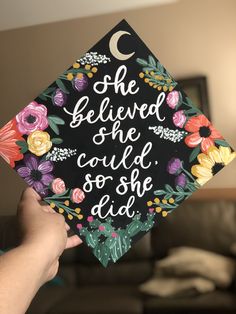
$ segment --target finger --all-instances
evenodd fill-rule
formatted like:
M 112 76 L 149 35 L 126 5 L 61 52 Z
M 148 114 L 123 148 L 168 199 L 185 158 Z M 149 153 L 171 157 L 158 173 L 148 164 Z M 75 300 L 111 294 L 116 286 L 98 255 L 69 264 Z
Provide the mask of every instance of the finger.
M 23 192 L 21 196 L 21 201 L 29 200 L 33 200 L 39 202 L 41 199 L 40 195 L 32 188 L 31 187 L 27 187 Z
M 67 249 L 75 247 L 81 244 L 82 242 L 82 241 L 79 237 L 78 235 L 74 235 L 69 237 L 68 236 L 66 245 L 65 249 Z
M 69 231 L 70 230 L 70 226 L 66 223 L 65 224 L 66 231 Z

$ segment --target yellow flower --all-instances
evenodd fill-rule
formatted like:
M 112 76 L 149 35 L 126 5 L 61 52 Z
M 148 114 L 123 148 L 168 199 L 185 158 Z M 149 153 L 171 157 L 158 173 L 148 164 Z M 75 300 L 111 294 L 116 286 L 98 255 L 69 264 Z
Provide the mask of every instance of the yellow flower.
M 163 199 L 162 202 L 163 204 L 167 204 L 167 200 L 165 199 Z
M 145 83 L 149 83 L 149 78 L 145 78 L 144 81 Z
M 140 78 L 144 78 L 144 73 L 142 72 L 140 72 L 139 75 Z
M 88 74 L 87 72 L 87 76 L 90 78 L 94 77 L 93 76 L 93 73 L 89 72 Z
M 165 217 L 166 217 L 168 213 L 166 212 L 168 211 L 162 211 L 162 216 Z
M 53 203 L 50 203 L 50 207 L 53 208 L 55 208 L 55 203 L 51 202 Z
M 69 206 L 69 200 L 65 200 L 64 203 L 66 206 Z
M 152 201 L 148 201 L 147 204 L 147 206 L 151 206 L 153 204 Z
M 168 87 L 166 86 L 165 87 L 164 85 L 163 90 L 165 93 L 168 89 Z
M 75 208 L 75 212 L 79 214 L 81 210 L 80 208 Z
M 96 73 L 98 69 L 96 68 L 98 67 L 94 67 L 90 70 L 94 73 Z
M 73 74 L 72 73 L 68 73 L 67 75 L 67 79 L 71 81 L 73 78 Z
M 173 204 L 174 202 L 174 198 L 170 198 L 169 201 L 170 204 Z
M 236 156 L 236 153 L 231 151 L 231 147 L 227 147 L 221 146 L 218 149 L 216 146 L 212 146 L 208 149 L 207 153 L 200 153 L 197 157 L 199 164 L 195 165 L 193 165 L 191 169 L 191 173 L 196 177 L 197 177 L 196 181 L 201 185 L 205 184 L 206 182 L 212 178 L 214 174 L 215 174 L 220 170 L 226 165 L 230 163 Z
M 76 62 L 73 64 L 73 68 L 79 68 L 80 66 L 80 64 Z
M 30 134 L 29 135 L 27 139 L 28 147 L 29 151 L 36 155 L 37 156 L 41 156 L 46 153 L 50 150 L 52 146 L 52 142 L 50 140 L 50 136 L 47 132 L 43 132 L 43 131 L 38 130 L 36 131 L 35 131 Z
M 61 215 L 64 211 L 64 209 L 63 208 L 59 208 L 58 210 L 60 214 L 61 212 Z
M 87 64 L 86 63 L 85 68 L 86 70 L 90 70 L 91 69 L 91 65 Z
M 77 217 L 79 220 L 83 219 L 83 215 L 82 214 L 78 214 L 80 215 L 77 215 Z
M 76 77 L 79 79 L 82 79 L 83 77 L 83 73 L 77 73 Z
M 162 208 L 160 207 L 156 207 L 155 210 L 158 214 L 159 213 L 162 211 Z
M 73 219 L 73 215 L 69 214 L 68 215 L 68 219 L 71 220 Z
M 154 200 L 155 203 L 158 204 L 160 203 L 160 199 L 156 197 Z

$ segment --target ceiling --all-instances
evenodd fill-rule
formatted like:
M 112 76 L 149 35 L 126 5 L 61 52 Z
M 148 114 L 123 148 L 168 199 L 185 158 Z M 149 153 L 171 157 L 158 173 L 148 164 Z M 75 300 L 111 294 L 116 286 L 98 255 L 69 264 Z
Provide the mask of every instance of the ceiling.
M 118 0 L 63 0 L 17 0 L 0 0 L 0 31 L 29 26 L 77 18 L 121 11 L 156 5 L 163 5 L 179 1 L 177 0 Z

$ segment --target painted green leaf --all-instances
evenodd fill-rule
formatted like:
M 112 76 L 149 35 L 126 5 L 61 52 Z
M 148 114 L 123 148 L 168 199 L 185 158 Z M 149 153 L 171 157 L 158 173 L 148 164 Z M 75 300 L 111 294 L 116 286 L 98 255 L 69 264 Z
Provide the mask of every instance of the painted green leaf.
M 227 147 L 231 146 L 224 140 L 220 139 L 215 139 L 214 142 L 219 145 L 226 147 Z
M 53 115 L 49 115 L 48 118 L 49 119 L 55 123 L 56 124 L 60 125 L 64 125 L 65 123 L 63 119 L 57 116 Z
M 165 194 L 165 191 L 163 190 L 156 190 L 155 192 L 154 190 L 154 195 L 161 195 Z
M 16 144 L 21 148 L 20 151 L 22 154 L 23 154 L 28 151 L 28 145 L 26 141 L 16 141 Z
M 189 157 L 189 161 L 191 162 L 196 159 L 197 156 L 200 152 L 200 146 L 198 146 L 194 148 L 191 153 Z
M 166 184 L 165 187 L 166 191 L 170 193 L 173 193 L 173 189 L 170 185 Z
M 137 63 L 138 63 L 143 66 L 148 66 L 148 64 L 146 60 L 139 58 L 136 59 Z
M 66 87 L 64 83 L 63 84 L 62 80 L 58 79 L 57 78 L 56 83 L 58 86 L 64 93 L 69 94 L 69 92 Z
M 48 118 L 48 122 L 51 129 L 58 135 L 59 135 L 60 131 L 59 133 L 59 129 L 57 125 L 58 124 L 55 124 L 53 120 L 49 119 L 49 116 Z
M 175 200 L 175 202 L 179 202 L 183 200 L 184 199 L 184 195 L 182 194 L 181 194 L 177 196 Z
M 41 94 L 37 97 L 44 101 L 47 101 L 47 97 L 45 95 Z
M 61 138 L 52 138 L 51 141 L 53 144 L 59 144 L 63 143 L 63 139 Z
M 49 94 L 55 90 L 57 88 L 53 87 L 49 87 L 45 90 L 44 91 L 43 93 L 45 94 Z
M 149 64 L 153 66 L 154 67 L 156 67 L 156 62 L 153 56 L 151 55 L 149 55 L 148 60 L 149 60 Z

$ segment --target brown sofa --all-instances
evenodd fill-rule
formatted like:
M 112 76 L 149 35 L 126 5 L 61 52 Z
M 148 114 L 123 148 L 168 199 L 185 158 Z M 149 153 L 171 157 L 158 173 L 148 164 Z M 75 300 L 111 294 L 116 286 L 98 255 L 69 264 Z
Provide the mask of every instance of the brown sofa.
M 97 261 L 88 248 L 84 245 L 66 252 L 62 255 L 59 275 L 61 279 L 57 285 L 50 283 L 41 288 L 31 305 L 28 314 L 36 314 L 126 314 L 153 313 L 157 314 L 168 313 L 221 313 L 236 313 L 236 293 L 233 286 L 227 290 L 220 290 L 199 296 L 165 299 L 142 295 L 138 289 L 138 285 L 151 277 L 153 273 L 153 265 L 155 260 L 166 256 L 169 248 L 181 246 L 189 246 L 201 248 L 231 257 L 230 247 L 236 240 L 236 190 L 218 190 L 200 190 L 189 201 L 185 201 L 175 212 L 162 221 L 130 250 L 119 262 L 105 269 Z

